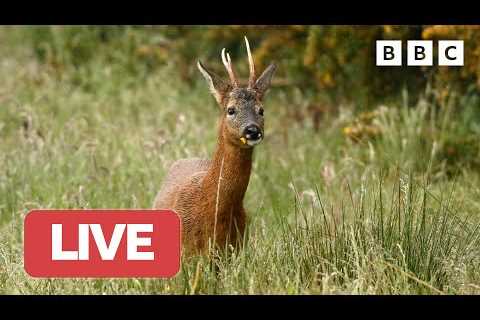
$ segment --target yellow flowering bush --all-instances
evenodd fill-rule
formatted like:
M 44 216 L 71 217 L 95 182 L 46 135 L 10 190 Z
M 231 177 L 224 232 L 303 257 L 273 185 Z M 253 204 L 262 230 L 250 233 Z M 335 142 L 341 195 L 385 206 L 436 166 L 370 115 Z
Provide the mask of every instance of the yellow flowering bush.
M 183 80 L 190 83 L 198 78 L 195 61 L 201 58 L 217 72 L 223 72 L 219 53 L 224 46 L 229 50 L 240 78 L 244 79 L 248 74 L 248 67 L 243 40 L 244 35 L 248 36 L 258 70 L 264 69 L 271 60 L 280 64 L 274 84 L 281 84 L 307 92 L 312 96 L 326 100 L 332 104 L 337 105 L 346 100 L 360 107 L 373 107 L 376 103 L 399 93 L 406 88 L 413 99 L 429 82 L 439 88 L 452 89 L 462 92 L 480 89 L 480 26 L 441 26 L 437 25 L 421 26 L 291 26 L 171 26 L 115 27 L 29 27 L 33 48 L 41 60 L 56 66 L 71 64 L 78 66 L 102 55 L 109 61 L 117 60 L 133 71 L 148 71 L 172 62 Z M 375 66 L 375 41 L 381 39 L 411 40 L 416 39 L 460 39 L 465 41 L 465 67 L 405 67 L 400 68 L 380 67 Z M 114 46 L 115 50 L 101 50 L 105 45 Z

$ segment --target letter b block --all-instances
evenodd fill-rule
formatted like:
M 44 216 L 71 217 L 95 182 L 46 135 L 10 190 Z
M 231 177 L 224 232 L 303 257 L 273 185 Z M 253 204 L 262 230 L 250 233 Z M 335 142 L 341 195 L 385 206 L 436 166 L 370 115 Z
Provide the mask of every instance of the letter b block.
M 402 45 L 401 40 L 376 40 L 376 66 L 402 66 Z
M 426 40 L 422 40 L 412 41 L 409 40 L 407 43 L 407 66 L 433 66 L 433 41 Z

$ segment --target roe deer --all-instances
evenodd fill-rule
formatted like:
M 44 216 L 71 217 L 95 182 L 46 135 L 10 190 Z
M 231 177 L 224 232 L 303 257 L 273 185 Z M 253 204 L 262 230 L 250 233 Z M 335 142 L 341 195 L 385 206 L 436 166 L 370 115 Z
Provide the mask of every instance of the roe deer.
M 220 106 L 221 112 L 216 149 L 211 160 L 196 158 L 178 160 L 172 165 L 154 202 L 154 208 L 172 209 L 178 213 L 182 220 L 182 242 L 187 255 L 204 252 L 208 247 L 209 239 L 213 245 L 221 248 L 229 244 L 236 246 L 242 240 L 245 228 L 246 213 L 242 203 L 249 181 L 251 171 L 253 147 L 260 143 L 264 136 L 264 119 L 262 101 L 265 93 L 269 87 L 276 67 L 274 63 L 270 64 L 260 77 L 256 80 L 254 63 L 247 38 L 245 36 L 250 73 L 248 86 L 244 87 L 239 86 L 229 54 L 222 50 L 221 57 L 230 79 L 229 83 L 210 71 L 200 61 L 196 62 L 198 68 L 207 81 L 211 92 Z

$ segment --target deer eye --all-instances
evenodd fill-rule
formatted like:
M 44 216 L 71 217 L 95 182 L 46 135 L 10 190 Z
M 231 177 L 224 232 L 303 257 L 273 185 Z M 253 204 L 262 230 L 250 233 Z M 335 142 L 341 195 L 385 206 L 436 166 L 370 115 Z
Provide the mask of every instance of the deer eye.
M 264 115 L 264 110 L 261 106 L 258 111 L 258 114 L 262 116 Z
M 234 107 L 229 107 L 227 110 L 227 114 L 229 115 L 233 115 L 237 112 L 236 111 Z

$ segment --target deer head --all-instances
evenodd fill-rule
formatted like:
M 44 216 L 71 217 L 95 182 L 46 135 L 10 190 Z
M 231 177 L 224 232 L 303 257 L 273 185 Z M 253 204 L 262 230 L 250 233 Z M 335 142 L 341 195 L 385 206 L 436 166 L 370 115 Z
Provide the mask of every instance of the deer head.
M 265 94 L 270 85 L 272 77 L 276 68 L 274 62 L 269 65 L 258 79 L 256 77 L 254 63 L 249 44 L 248 39 L 245 37 L 250 73 L 248 85 L 242 88 L 239 84 L 231 62 L 230 55 L 226 53 L 224 48 L 221 53 L 222 61 L 227 71 L 229 78 L 228 82 L 209 70 L 198 60 L 197 66 L 207 81 L 211 92 L 214 96 L 220 107 L 222 112 L 222 117 L 223 139 L 233 145 L 242 148 L 250 148 L 256 145 L 262 141 L 264 136 L 264 112 L 262 101 Z

